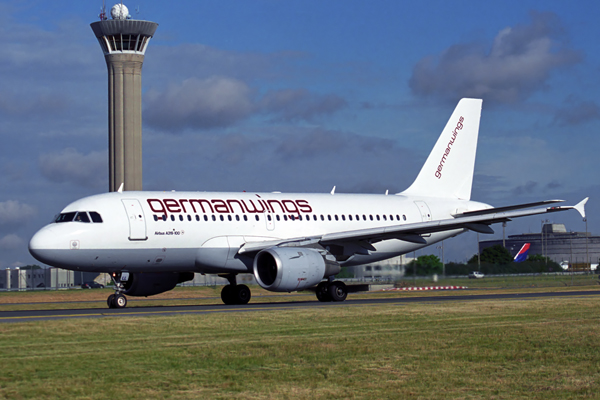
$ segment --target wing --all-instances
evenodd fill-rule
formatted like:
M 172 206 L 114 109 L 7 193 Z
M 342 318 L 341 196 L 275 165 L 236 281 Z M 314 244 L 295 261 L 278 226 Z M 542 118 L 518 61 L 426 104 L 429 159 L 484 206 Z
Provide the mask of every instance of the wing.
M 513 218 L 563 211 L 575 209 L 585 218 L 584 206 L 588 199 L 587 197 L 575 206 L 559 206 L 530 208 L 535 206 L 562 202 L 562 200 L 554 200 L 474 211 L 455 214 L 452 218 L 416 223 L 340 232 L 330 233 L 317 236 L 255 242 L 249 242 L 242 245 L 237 254 L 246 254 L 259 251 L 274 246 L 287 246 L 291 245 L 300 247 L 318 244 L 322 246 L 339 245 L 354 245 L 353 253 L 363 253 L 362 249 L 366 251 L 375 249 L 371 244 L 384 240 L 397 239 L 415 243 L 428 244 L 423 235 L 439 232 L 463 229 L 471 230 L 476 232 L 489 234 L 494 233 L 490 225 L 496 223 L 509 221 Z

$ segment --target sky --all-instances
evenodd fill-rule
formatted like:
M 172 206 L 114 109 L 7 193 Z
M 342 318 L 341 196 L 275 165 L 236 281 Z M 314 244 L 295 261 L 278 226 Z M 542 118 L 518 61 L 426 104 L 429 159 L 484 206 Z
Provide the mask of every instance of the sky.
M 483 98 L 483 106 L 472 199 L 499 206 L 549 199 L 564 199 L 570 206 L 589 196 L 587 230 L 600 235 L 600 186 L 597 163 L 600 146 L 600 53 L 598 49 L 600 5 L 597 1 L 501 1 L 291 0 L 180 0 L 172 2 L 141 0 L 125 3 L 133 17 L 160 24 L 147 50 L 143 70 L 143 184 L 145 190 L 328 192 L 336 185 L 336 193 L 397 193 L 411 185 L 460 97 Z M 73 200 L 108 191 L 108 126 L 107 71 L 102 51 L 89 25 L 98 20 L 102 0 L 64 1 L 0 0 L 0 269 L 36 263 L 26 250 L 29 238 Z M 477 234 L 468 233 L 444 242 L 444 261 L 464 261 L 477 252 Z M 545 216 L 521 218 L 507 224 L 506 235 L 540 231 Z M 586 225 L 575 211 L 548 215 L 548 222 L 563 223 L 572 231 L 585 231 Z M 502 226 L 494 225 L 496 235 L 480 235 L 480 240 L 502 238 Z M 432 246 L 416 254 L 440 254 L 439 246 Z

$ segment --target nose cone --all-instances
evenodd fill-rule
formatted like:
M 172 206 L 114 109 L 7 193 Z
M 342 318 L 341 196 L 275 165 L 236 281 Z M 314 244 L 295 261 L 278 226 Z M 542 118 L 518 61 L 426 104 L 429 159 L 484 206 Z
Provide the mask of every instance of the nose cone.
M 51 226 L 46 226 L 37 232 L 31 239 L 29 243 L 29 251 L 32 256 L 39 261 L 47 264 L 52 265 L 50 253 L 53 249 L 55 245 L 56 238 L 54 234 Z

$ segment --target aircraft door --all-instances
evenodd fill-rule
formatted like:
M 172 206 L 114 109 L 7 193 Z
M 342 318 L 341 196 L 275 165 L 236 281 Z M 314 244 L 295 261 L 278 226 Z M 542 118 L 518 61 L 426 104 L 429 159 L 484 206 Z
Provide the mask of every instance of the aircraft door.
M 129 223 L 129 240 L 147 240 L 146 227 L 145 219 L 143 210 L 138 200 L 136 199 L 122 199 L 122 202 L 125 208 L 128 217 Z
M 428 206 L 425 202 L 421 201 L 415 201 L 415 203 L 417 207 L 418 208 L 423 222 L 431 221 L 432 219 L 431 212 Z

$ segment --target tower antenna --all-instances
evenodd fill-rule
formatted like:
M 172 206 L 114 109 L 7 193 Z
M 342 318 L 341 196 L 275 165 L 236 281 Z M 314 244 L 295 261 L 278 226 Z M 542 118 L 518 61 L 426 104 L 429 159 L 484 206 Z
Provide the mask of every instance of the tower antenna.
M 101 13 L 99 15 L 100 20 L 103 21 L 107 19 L 106 14 L 105 0 L 103 0 L 102 3 Z

